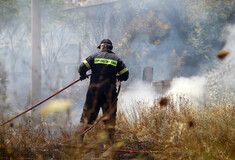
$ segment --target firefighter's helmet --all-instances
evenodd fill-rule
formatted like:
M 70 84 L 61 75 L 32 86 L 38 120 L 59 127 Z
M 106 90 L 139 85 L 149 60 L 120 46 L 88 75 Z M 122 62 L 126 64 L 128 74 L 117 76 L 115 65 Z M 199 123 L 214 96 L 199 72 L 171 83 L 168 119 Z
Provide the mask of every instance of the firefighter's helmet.
M 113 48 L 111 40 L 107 39 L 103 39 L 100 44 L 97 48 L 100 49 L 101 44 L 106 44 L 110 45 L 112 51 L 112 47 Z

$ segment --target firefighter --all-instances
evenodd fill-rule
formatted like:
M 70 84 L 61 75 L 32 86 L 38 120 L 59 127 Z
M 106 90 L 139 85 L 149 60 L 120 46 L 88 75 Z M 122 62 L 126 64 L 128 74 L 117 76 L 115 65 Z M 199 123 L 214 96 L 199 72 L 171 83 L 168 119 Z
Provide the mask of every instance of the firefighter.
M 117 103 L 113 103 L 117 95 L 116 90 L 116 84 L 117 80 L 123 81 L 127 80 L 129 76 L 129 72 L 122 60 L 112 51 L 113 47 L 112 42 L 108 39 L 104 39 L 97 48 L 101 51 L 86 58 L 80 66 L 78 71 L 82 80 L 87 78 L 86 72 L 91 69 L 92 73 L 91 75 L 90 82 L 86 96 L 85 104 L 83 108 L 83 112 L 80 121 L 80 126 L 82 125 L 84 127 L 80 127 L 79 131 L 80 133 L 86 129 L 87 129 L 89 125 L 93 124 L 96 119 L 99 112 L 100 108 L 102 108 L 103 115 L 105 116 L 105 120 L 103 121 L 105 125 L 105 130 L 107 131 L 108 137 L 109 142 L 112 143 L 114 138 L 117 107 Z M 80 142 L 83 143 L 84 134 L 83 136 L 80 136 Z M 112 103 L 114 104 L 111 106 Z

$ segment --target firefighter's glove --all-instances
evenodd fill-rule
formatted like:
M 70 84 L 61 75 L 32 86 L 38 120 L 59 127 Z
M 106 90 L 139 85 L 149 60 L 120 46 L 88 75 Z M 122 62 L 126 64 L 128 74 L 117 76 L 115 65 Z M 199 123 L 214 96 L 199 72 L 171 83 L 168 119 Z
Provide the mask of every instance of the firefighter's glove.
M 80 79 L 81 81 L 89 77 L 90 76 L 86 75 L 84 76 L 80 76 Z
M 116 77 L 118 81 L 122 81 L 121 77 L 120 76 L 116 76 Z

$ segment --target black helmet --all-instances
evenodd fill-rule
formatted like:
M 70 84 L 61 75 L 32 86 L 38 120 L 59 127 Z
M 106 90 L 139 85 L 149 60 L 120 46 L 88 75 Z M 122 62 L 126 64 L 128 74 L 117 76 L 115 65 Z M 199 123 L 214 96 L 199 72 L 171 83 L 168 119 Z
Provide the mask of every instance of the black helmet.
M 103 39 L 100 44 L 97 48 L 100 49 L 101 44 L 108 44 L 112 47 L 110 48 L 113 48 L 112 43 L 109 39 Z

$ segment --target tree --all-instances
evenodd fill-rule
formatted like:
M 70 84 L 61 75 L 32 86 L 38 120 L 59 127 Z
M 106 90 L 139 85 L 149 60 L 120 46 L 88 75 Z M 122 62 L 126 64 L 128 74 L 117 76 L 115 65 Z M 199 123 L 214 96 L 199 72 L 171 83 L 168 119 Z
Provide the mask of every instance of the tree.
M 149 0 L 145 2 L 141 1 L 137 1 L 134 5 L 126 0 L 123 7 L 128 6 L 129 11 L 126 11 L 124 15 L 127 17 L 129 23 L 126 23 L 125 34 L 123 34 L 122 41 L 120 44 L 120 54 L 126 55 L 129 61 L 127 65 L 133 66 L 133 71 L 142 65 L 151 64 L 159 67 L 168 68 L 167 72 L 171 72 L 169 77 L 165 76 L 162 78 L 171 78 L 177 75 L 189 76 L 193 75 L 209 66 L 213 63 L 215 53 L 223 47 L 223 39 L 220 37 L 224 27 L 229 23 L 234 23 L 234 16 L 235 8 L 234 1 L 230 0 L 227 1 L 217 0 L 200 1 L 196 0 L 192 1 L 186 0 L 178 0 L 173 3 L 169 0 L 165 1 L 157 1 Z M 146 50 L 148 55 L 151 52 L 155 52 L 155 55 L 149 55 L 150 58 L 144 58 L 146 54 Z M 150 59 L 154 59 L 156 63 L 149 63 Z M 167 30 L 161 29 L 161 25 L 166 26 Z M 157 66 L 158 63 L 163 64 L 163 61 L 166 66 Z M 161 56 L 157 56 L 157 52 L 162 51 Z M 162 70 L 156 74 L 160 77 Z M 151 17 L 149 21 L 147 17 Z M 154 22 L 159 21 L 159 24 Z M 165 45 L 164 49 L 160 50 Z M 120 13 L 124 11 L 121 9 Z M 144 64 L 146 60 L 148 63 Z M 145 43 L 147 45 L 141 45 Z
M 22 41 L 26 40 L 27 35 L 30 33 L 30 29 L 26 26 L 29 24 L 30 20 L 28 16 L 30 12 L 29 6 L 30 6 L 29 0 L 25 1 L 21 0 L 10 0 L 6 1 L 4 0 L 0 0 L 0 22 L 1 20 L 0 29 L 0 43 L 6 44 L 5 46 L 7 47 L 5 51 L 6 51 L 4 59 L 5 58 L 9 58 L 8 61 L 10 61 L 11 67 L 13 72 L 15 69 L 15 65 L 19 59 L 21 55 L 15 50 L 19 49 L 22 44 Z
M 1 107 L 5 106 L 6 104 L 6 100 L 7 96 L 6 91 L 7 93 L 7 72 L 5 71 L 5 67 L 3 62 L 1 60 L 0 62 L 0 103 Z

